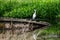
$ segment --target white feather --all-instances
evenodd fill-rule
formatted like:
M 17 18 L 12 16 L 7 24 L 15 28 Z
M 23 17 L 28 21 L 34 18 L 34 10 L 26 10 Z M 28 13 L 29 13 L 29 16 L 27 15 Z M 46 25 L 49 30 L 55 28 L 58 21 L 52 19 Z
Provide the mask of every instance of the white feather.
M 33 11 L 35 11 L 33 15 L 33 18 L 31 19 L 35 19 L 36 17 L 36 10 Z

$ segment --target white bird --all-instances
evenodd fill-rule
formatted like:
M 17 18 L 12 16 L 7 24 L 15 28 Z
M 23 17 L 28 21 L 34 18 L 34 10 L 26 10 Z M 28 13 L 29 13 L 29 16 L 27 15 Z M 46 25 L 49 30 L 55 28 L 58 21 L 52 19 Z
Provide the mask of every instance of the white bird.
M 35 34 L 33 34 L 33 39 L 36 40 L 37 39 L 37 35 Z
M 34 20 L 36 17 L 36 10 L 34 10 L 34 13 L 32 19 Z

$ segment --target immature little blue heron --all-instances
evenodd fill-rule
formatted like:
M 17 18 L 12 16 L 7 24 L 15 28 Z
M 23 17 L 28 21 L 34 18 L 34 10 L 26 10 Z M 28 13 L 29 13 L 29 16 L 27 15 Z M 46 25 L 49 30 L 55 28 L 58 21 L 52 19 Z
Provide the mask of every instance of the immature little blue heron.
M 34 13 L 32 19 L 34 20 L 36 17 L 36 10 L 34 10 Z
M 36 16 L 36 10 L 34 10 L 34 13 L 32 19 L 35 20 Z M 34 32 L 33 35 L 33 39 L 36 40 L 37 36 Z

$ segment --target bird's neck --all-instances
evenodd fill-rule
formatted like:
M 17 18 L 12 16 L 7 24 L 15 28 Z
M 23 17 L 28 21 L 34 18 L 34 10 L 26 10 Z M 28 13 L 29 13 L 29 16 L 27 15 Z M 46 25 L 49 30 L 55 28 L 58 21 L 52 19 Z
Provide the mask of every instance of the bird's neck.
M 36 10 L 35 13 L 36 15 Z

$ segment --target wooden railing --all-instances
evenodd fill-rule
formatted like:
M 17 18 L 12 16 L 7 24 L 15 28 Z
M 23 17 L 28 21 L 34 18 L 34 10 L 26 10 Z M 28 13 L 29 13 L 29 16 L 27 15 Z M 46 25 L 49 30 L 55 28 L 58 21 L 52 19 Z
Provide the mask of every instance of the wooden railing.
M 0 30 L 16 30 L 17 29 L 22 31 L 23 29 L 26 33 L 28 31 L 32 31 L 38 29 L 45 27 L 47 27 L 51 25 L 47 22 L 40 21 L 38 22 L 30 20 L 24 19 L 19 19 L 15 18 L 17 19 L 13 18 L 0 18 Z

